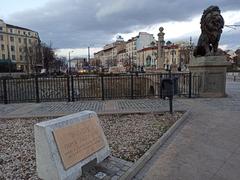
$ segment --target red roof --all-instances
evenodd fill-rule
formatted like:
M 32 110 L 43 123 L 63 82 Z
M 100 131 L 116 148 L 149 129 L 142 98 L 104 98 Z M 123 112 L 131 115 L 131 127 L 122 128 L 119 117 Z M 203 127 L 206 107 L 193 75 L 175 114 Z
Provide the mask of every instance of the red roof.
M 137 52 L 140 52 L 152 50 L 157 50 L 159 48 L 156 46 L 152 47 L 147 47 L 140 50 Z
M 179 45 L 176 45 L 172 44 L 174 45 L 164 46 L 165 49 L 178 49 L 179 47 Z

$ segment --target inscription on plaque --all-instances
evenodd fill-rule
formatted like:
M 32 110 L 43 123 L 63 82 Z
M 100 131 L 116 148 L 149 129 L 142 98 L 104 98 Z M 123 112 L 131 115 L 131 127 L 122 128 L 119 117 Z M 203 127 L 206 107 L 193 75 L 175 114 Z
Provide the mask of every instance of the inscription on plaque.
M 97 122 L 96 117 L 91 117 L 91 118 L 85 121 L 68 126 L 63 128 L 59 128 L 53 131 L 54 136 L 60 155 L 65 169 L 67 169 L 76 164 L 80 161 L 86 158 L 99 150 L 104 147 L 104 140 L 101 133 L 101 130 L 98 123 Z

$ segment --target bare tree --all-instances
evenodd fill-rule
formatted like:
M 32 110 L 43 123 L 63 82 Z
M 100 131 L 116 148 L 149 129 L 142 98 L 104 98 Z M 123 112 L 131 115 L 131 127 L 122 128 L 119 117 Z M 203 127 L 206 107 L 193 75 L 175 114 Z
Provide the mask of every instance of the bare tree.
M 55 67 L 54 67 L 56 59 L 56 56 L 51 44 L 48 46 L 47 44 L 43 43 L 41 45 L 42 48 L 43 58 L 44 69 L 45 68 L 47 73 L 51 72 Z
M 42 50 L 41 46 L 40 41 L 39 39 L 33 42 L 27 43 L 27 39 L 25 40 L 24 41 L 24 45 L 20 47 L 21 57 L 22 58 L 25 60 L 26 66 L 26 70 L 27 74 L 31 74 L 35 72 L 36 74 L 39 70 L 40 71 L 37 67 L 42 68 L 43 63 L 42 62 Z

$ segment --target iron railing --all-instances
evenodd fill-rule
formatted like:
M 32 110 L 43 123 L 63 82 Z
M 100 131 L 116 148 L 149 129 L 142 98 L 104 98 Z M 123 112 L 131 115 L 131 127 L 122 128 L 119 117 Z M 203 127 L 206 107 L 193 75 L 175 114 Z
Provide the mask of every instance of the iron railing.
M 226 79 L 229 83 L 230 82 L 239 82 L 240 80 L 240 72 L 229 72 L 228 74 L 227 72 Z
M 0 79 L 0 103 L 4 103 L 35 102 L 60 101 L 76 101 L 92 99 L 98 100 L 113 99 L 125 99 L 147 98 L 160 97 L 161 93 L 160 85 L 163 78 L 170 76 L 166 73 L 152 74 L 139 73 L 137 74 L 109 75 L 88 75 L 74 76 L 52 77 L 37 77 L 39 76 L 28 78 L 16 78 Z M 177 88 L 179 96 L 192 97 L 197 97 L 199 94 L 200 77 L 194 76 L 190 73 L 172 73 L 171 75 L 175 80 L 175 88 Z

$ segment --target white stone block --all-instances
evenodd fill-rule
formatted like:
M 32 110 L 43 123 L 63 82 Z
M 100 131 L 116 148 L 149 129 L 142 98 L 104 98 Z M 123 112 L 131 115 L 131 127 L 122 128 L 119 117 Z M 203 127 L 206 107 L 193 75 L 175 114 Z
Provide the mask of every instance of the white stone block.
M 39 123 L 34 126 L 35 145 L 36 151 L 36 159 L 37 171 L 39 178 L 46 180 L 74 180 L 78 178 L 82 175 L 82 166 L 83 166 L 96 158 L 98 163 L 102 161 L 110 155 L 110 149 L 96 113 L 91 111 L 84 111 L 79 113 L 78 113 Z M 76 133 L 76 126 L 88 121 L 90 122 L 90 118 L 92 123 L 96 121 L 96 126 L 98 129 L 101 141 L 102 147 L 96 151 L 92 153 L 83 159 L 70 166 L 66 168 L 66 160 L 63 159 L 63 154 L 60 154 L 60 149 L 62 150 L 64 148 L 60 148 L 59 144 L 56 143 L 56 132 L 60 130 L 60 134 L 67 131 L 71 131 L 71 127 L 75 133 L 75 138 L 82 132 Z M 73 151 L 67 152 L 75 152 L 74 155 L 79 155 L 78 151 L 88 153 L 88 150 L 85 149 L 81 150 L 78 145 L 84 141 L 77 139 L 75 139 L 78 143 Z M 60 142 L 64 144 L 65 141 L 69 141 L 69 136 L 67 140 L 60 138 Z M 90 151 L 95 148 L 90 144 Z M 93 141 L 85 143 L 86 147 Z M 65 147 L 71 149 L 73 147 Z M 66 132 L 63 136 L 66 137 Z M 76 147 L 78 148 L 76 152 Z M 91 132 L 96 131 L 92 130 Z

